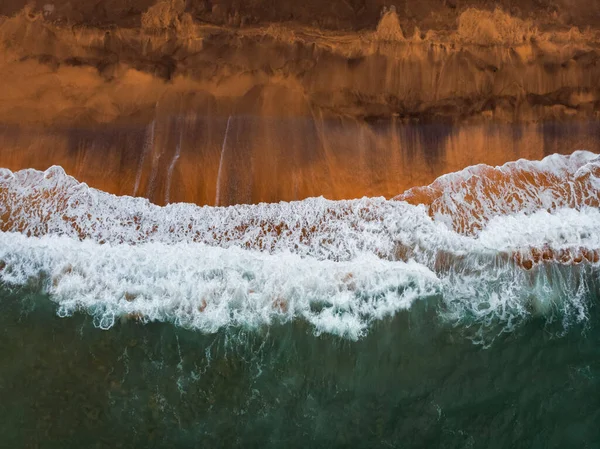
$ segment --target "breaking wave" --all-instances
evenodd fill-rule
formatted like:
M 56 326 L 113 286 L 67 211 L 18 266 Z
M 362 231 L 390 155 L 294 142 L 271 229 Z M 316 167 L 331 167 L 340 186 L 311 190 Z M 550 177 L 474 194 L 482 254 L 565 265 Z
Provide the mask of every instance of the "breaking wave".
M 371 198 L 339 202 L 316 198 L 290 203 L 247 205 L 219 208 L 180 204 L 158 207 L 144 199 L 114 196 L 80 183 L 56 166 L 46 170 L 0 171 L 0 281 L 10 287 L 43 291 L 55 302 L 62 317 L 84 309 L 93 316 L 98 327 L 109 328 L 118 320 L 164 321 L 210 333 L 232 326 L 253 328 L 300 319 L 310 323 L 315 333 L 327 332 L 356 340 L 366 333 L 372 323 L 407 309 L 416 301 L 435 301 L 440 319 L 483 329 L 510 330 L 533 315 L 569 323 L 585 321 L 598 289 L 600 250 L 600 158 L 582 150 L 570 156 L 551 156 L 536 162 L 522 160 L 499 167 L 477 166 L 439 178 L 430 186 L 412 189 L 395 199 Z
M 469 167 L 461 171 L 442 176 L 429 186 L 413 188 L 395 198 L 414 204 L 423 204 L 427 206 L 431 216 L 452 226 L 457 232 L 473 234 L 482 229 L 490 219 L 496 216 L 522 212 L 529 213 L 539 210 L 553 210 L 562 207 L 579 209 L 584 206 L 600 207 L 600 160 L 596 154 L 584 151 L 578 151 L 569 156 L 551 155 L 540 161 L 521 160 L 507 163 L 499 168 L 482 164 Z

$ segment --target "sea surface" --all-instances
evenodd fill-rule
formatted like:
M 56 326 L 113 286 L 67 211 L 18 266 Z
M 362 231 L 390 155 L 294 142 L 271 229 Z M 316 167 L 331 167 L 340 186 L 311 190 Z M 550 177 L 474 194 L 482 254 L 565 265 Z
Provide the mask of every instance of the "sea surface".
M 1 447 L 14 448 L 206 448 L 228 447 L 379 448 L 600 448 L 600 156 L 580 150 L 568 156 L 552 155 L 540 161 L 519 160 L 497 167 L 480 165 L 440 177 L 430 186 L 413 188 L 393 199 L 377 198 L 337 201 L 318 198 L 269 204 L 207 207 L 181 203 L 160 207 L 144 199 L 111 195 L 79 182 L 60 169 L 0 171 L 0 429 Z

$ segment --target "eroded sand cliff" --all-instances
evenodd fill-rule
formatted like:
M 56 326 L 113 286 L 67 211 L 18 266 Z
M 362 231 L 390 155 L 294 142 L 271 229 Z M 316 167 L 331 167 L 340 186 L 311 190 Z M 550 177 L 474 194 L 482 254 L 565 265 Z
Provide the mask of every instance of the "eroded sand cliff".
M 32 4 L 24 9 L 22 2 L 2 3 L 0 22 L 0 165 L 15 170 L 30 167 L 42 169 L 58 163 L 79 179 L 111 192 L 146 196 L 155 202 L 192 201 L 203 205 L 299 199 L 322 194 L 330 198 L 350 198 L 365 195 L 395 196 L 406 188 L 429 183 L 439 175 L 477 163 L 499 164 L 519 157 L 538 158 L 552 152 L 568 153 L 578 149 L 597 151 L 597 119 L 600 103 L 600 50 L 600 7 L 573 0 L 521 4 L 441 1 L 410 2 L 341 1 L 322 6 L 306 1 L 285 7 L 285 1 L 270 6 L 264 1 L 237 3 L 162 1 L 155 3 L 133 0 L 121 3 L 76 1 Z
M 183 2 L 168 0 L 151 7 L 139 17 L 139 26 L 131 28 L 116 27 L 104 28 L 70 24 L 63 20 L 50 20 L 57 15 L 56 8 L 26 9 L 9 18 L 3 18 L 0 27 L 1 56 L 0 71 L 3 87 L 0 97 L 0 121 L 7 123 L 105 123 L 117 121 L 149 122 L 158 105 L 175 110 L 195 108 L 198 103 L 209 103 L 218 115 L 249 114 L 280 116 L 307 116 L 321 114 L 370 120 L 396 117 L 403 121 L 424 122 L 502 121 L 517 122 L 595 117 L 598 109 L 600 70 L 600 34 L 594 29 L 567 28 L 543 31 L 531 20 L 522 20 L 502 11 L 462 10 L 453 30 L 422 30 L 402 24 L 396 7 L 386 10 L 373 28 L 356 31 L 323 30 L 291 22 L 257 25 L 217 26 L 200 22 L 187 12 Z

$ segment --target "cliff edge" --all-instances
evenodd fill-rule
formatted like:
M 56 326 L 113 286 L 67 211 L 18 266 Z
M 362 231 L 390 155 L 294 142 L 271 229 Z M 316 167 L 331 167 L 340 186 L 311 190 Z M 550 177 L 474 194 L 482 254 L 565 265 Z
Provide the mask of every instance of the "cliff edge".
M 322 2 L 223 2 L 168 0 L 164 1 L 60 1 L 49 3 L 4 2 L 0 7 L 0 95 L 0 123 L 32 125 L 119 123 L 148 123 L 157 114 L 174 114 L 209 110 L 212 115 L 232 115 L 345 117 L 367 121 L 393 120 L 423 123 L 537 122 L 542 121 L 585 120 L 597 117 L 600 107 L 600 31 L 594 26 L 600 22 L 600 6 L 573 0 L 549 2 L 542 0 L 521 3 L 445 0 L 405 1 L 394 4 L 365 0 Z

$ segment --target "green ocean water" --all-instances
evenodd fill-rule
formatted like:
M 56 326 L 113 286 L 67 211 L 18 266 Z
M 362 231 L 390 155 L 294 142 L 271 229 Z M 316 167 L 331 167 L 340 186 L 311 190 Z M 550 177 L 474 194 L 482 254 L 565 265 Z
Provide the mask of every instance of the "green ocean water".
M 183 329 L 170 323 L 141 323 L 123 320 L 106 332 L 95 327 L 90 316 L 82 313 L 66 318 L 57 317 L 55 304 L 45 295 L 25 290 L 0 290 L 0 434 L 3 448 L 483 448 L 600 448 L 600 314 L 597 307 L 598 287 L 590 293 L 589 320 L 565 329 L 560 320 L 551 323 L 544 317 L 530 319 L 510 332 L 489 331 L 488 346 L 473 342 L 479 331 L 465 323 L 453 326 L 439 319 L 437 299 L 416 302 L 411 309 L 375 323 L 364 338 L 353 342 L 329 334 L 315 335 L 314 328 L 300 320 L 253 330 L 231 328 L 209 335 Z

